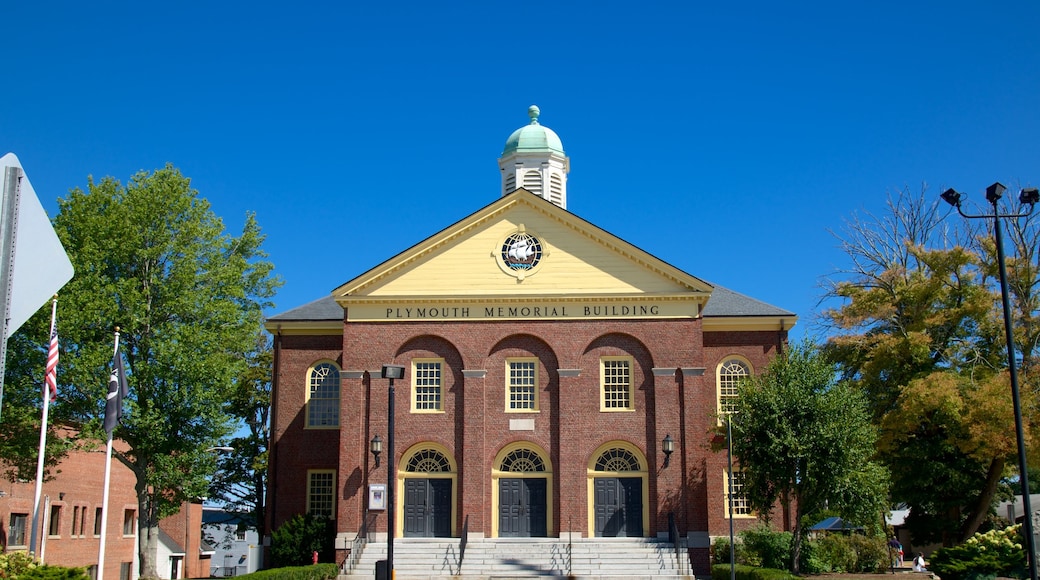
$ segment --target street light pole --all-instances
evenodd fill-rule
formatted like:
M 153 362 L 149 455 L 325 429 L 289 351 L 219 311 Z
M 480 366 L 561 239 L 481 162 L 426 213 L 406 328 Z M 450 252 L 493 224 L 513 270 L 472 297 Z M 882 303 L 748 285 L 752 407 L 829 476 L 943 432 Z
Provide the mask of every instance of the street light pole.
M 735 580 L 735 554 L 734 533 L 733 492 L 732 441 L 732 417 L 731 413 L 727 413 L 726 419 L 727 431 L 727 454 L 728 466 L 727 495 L 729 522 L 730 575 L 730 580 Z
M 404 377 L 404 367 L 399 365 L 382 365 L 382 377 L 389 379 L 388 398 L 388 433 L 387 442 L 388 470 L 387 497 L 388 534 L 387 551 L 387 574 L 388 580 L 394 580 L 395 576 L 393 565 L 393 548 L 395 517 L 395 505 L 394 488 L 396 476 L 396 466 L 394 444 L 395 396 L 394 380 Z
M 992 214 L 969 215 L 962 210 L 961 203 L 963 195 L 951 188 L 945 191 L 941 197 L 956 208 L 959 214 L 968 219 L 993 219 L 995 240 L 999 270 L 999 275 L 1009 371 L 1015 420 L 1020 477 L 1024 506 L 1024 527 L 1028 561 L 1031 580 L 1037 580 L 1036 548 L 1033 530 L 1032 514 L 1021 408 L 1013 336 L 1001 222 L 1003 218 L 1015 218 L 1029 216 L 1040 198 L 1037 188 L 1025 189 L 1021 191 L 1019 200 L 1022 205 L 1028 205 L 1028 211 L 1011 214 L 1000 214 L 998 207 L 998 202 L 1007 188 L 998 182 L 986 188 L 986 196 L 993 208 Z

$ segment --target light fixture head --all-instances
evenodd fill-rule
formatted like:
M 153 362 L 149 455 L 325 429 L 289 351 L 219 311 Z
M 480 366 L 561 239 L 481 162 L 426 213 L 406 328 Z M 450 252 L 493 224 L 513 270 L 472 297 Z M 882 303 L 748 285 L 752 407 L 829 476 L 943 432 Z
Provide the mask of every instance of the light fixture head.
M 986 199 L 992 204 L 994 204 L 1000 200 L 1006 190 L 1005 186 L 998 182 L 997 182 L 986 188 Z
M 1021 190 L 1019 200 L 1024 205 L 1026 204 L 1033 205 L 1040 202 L 1040 189 L 1033 187 L 1035 188 L 1025 188 Z
M 962 194 L 951 188 L 941 194 L 941 198 L 945 201 L 951 205 L 955 207 L 959 207 L 962 199 Z
M 387 364 L 383 365 L 381 374 L 383 379 L 400 379 L 404 378 L 404 366 L 398 365 L 392 365 Z
M 674 441 L 670 434 L 666 434 L 666 436 L 662 442 L 662 450 L 665 455 L 664 467 L 668 466 L 671 454 L 674 452 Z
M 370 452 L 374 455 L 376 465 L 378 468 L 380 455 L 382 452 L 383 440 L 379 435 L 375 435 L 370 442 Z

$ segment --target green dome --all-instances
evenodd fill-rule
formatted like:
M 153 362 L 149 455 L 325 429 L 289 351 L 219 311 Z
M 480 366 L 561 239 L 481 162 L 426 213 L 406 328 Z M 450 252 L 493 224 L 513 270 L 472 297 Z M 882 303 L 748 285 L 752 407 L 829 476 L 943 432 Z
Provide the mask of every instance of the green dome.
M 519 152 L 552 152 L 565 155 L 562 142 L 556 133 L 550 129 L 539 124 L 538 119 L 541 110 L 533 104 L 528 111 L 532 123 L 517 130 L 508 138 L 503 151 L 502 157 Z

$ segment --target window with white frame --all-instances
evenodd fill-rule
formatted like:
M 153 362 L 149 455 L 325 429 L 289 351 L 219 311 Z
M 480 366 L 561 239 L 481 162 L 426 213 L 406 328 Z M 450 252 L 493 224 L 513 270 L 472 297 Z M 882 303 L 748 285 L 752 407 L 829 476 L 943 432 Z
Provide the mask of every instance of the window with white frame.
M 412 364 L 413 368 L 412 377 L 413 394 L 412 401 L 413 412 L 436 412 L 443 411 L 442 400 L 442 372 L 443 364 L 441 360 L 415 360 Z
M 736 410 L 736 406 L 738 395 L 738 387 L 739 383 L 752 375 L 748 364 L 739 358 L 731 358 L 726 360 L 719 366 L 717 379 L 718 385 L 719 414 L 723 415 L 731 413 Z
M 339 426 L 340 380 L 339 369 L 332 363 L 325 362 L 316 365 L 311 369 L 308 379 L 307 428 L 334 428 Z
M 335 482 L 335 470 L 309 470 L 307 485 L 307 513 L 322 515 L 331 519 L 334 518 Z
M 506 411 L 516 412 L 535 411 L 538 407 L 537 395 L 538 381 L 538 364 L 536 359 L 509 359 L 507 363 L 507 378 Z
M 632 390 L 632 381 L 631 374 L 632 360 L 628 357 L 605 357 L 601 359 L 601 371 L 600 375 L 601 385 L 601 411 L 626 411 L 634 409 Z
M 734 471 L 731 481 L 727 473 L 724 474 L 725 488 L 728 493 L 732 495 L 732 513 L 734 517 L 745 516 L 751 516 L 752 512 L 745 489 L 746 475 L 744 471 Z M 727 496 L 726 511 L 726 516 L 729 517 L 730 513 L 730 506 L 729 499 Z

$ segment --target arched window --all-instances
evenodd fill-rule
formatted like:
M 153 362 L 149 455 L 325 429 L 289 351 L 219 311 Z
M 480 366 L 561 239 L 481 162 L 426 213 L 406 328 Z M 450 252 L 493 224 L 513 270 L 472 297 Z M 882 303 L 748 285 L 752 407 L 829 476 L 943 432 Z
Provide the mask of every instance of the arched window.
M 307 428 L 334 428 L 339 426 L 340 373 L 338 367 L 332 363 L 324 362 L 316 365 L 310 370 L 308 379 Z
M 407 472 L 428 473 L 446 473 L 451 472 L 451 464 L 447 457 L 439 451 L 432 449 L 422 449 L 413 454 L 409 460 L 405 469 Z
M 741 381 L 751 376 L 751 371 L 748 363 L 736 358 L 731 358 L 726 360 L 719 366 L 717 375 L 718 387 L 719 415 L 727 414 L 735 411 L 738 393 L 737 388 Z
M 500 470 L 503 472 L 542 472 L 546 471 L 545 463 L 539 454 L 529 449 L 521 448 L 511 452 L 502 459 Z
M 612 472 L 641 471 L 639 459 L 630 451 L 619 447 L 614 447 L 604 451 L 597 460 L 595 466 L 595 471 Z
M 522 187 L 527 190 L 539 196 L 542 195 L 543 188 L 542 175 L 537 171 L 526 171 L 523 175 Z

